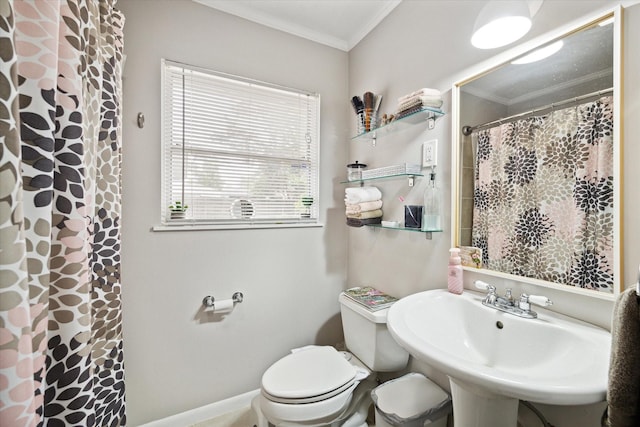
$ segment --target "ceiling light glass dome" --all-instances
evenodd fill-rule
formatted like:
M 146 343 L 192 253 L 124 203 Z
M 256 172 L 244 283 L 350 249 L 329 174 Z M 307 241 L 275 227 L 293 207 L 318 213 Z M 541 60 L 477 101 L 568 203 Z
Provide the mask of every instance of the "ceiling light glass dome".
M 474 33 L 471 39 L 472 46 L 482 49 L 488 49 L 500 47 L 507 45 L 519 39 L 527 33 L 531 27 L 531 21 L 529 7 L 526 1 L 490 1 L 483 8 L 477 18 L 474 27 Z

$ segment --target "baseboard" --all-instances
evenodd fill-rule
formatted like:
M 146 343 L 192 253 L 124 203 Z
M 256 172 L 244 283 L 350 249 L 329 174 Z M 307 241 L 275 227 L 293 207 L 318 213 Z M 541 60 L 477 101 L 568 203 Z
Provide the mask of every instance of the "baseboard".
M 251 405 L 251 400 L 260 393 L 258 389 L 252 391 L 190 410 L 165 418 L 147 423 L 138 427 L 188 427 L 194 424 L 232 412 L 247 407 Z

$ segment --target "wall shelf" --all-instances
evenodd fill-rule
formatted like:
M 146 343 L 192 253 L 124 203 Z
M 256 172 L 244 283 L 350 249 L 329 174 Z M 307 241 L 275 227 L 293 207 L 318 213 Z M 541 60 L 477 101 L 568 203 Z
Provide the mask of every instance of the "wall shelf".
M 407 231 L 421 233 L 426 233 L 426 239 L 431 240 L 432 238 L 432 233 L 436 232 L 440 232 L 444 231 L 440 229 L 436 230 L 423 230 L 418 228 L 396 227 L 392 227 L 384 226 L 380 224 L 368 224 L 365 226 L 375 228 L 380 228 L 394 230 Z
M 372 141 L 372 145 L 375 146 L 377 138 L 384 136 L 409 127 L 418 125 L 422 123 L 426 123 L 429 130 L 434 128 L 436 120 L 444 115 L 444 112 L 438 109 L 425 107 L 421 110 L 403 117 L 383 126 L 377 128 L 371 131 L 365 132 L 352 138 L 352 141 Z M 410 174 L 406 172 L 401 174 L 395 174 L 379 176 L 349 181 L 341 181 L 340 184 L 359 184 L 362 186 L 367 182 L 372 181 L 405 178 L 408 179 L 408 184 L 411 188 L 415 182 L 415 178 L 425 176 L 420 173 Z M 433 233 L 441 232 L 444 230 L 424 230 L 417 228 L 395 227 L 384 226 L 380 224 L 365 224 L 365 226 L 375 229 L 384 229 L 424 233 L 426 239 L 431 240 Z
M 375 146 L 377 138 L 423 122 L 427 123 L 429 129 L 433 129 L 435 125 L 435 121 L 440 117 L 444 116 L 444 112 L 439 109 L 434 108 L 424 107 L 423 109 L 411 114 L 407 115 L 388 124 L 379 127 L 373 130 L 359 134 L 353 137 L 351 141 L 372 141 L 372 144 Z
M 422 174 L 395 174 L 391 175 L 388 175 L 376 177 L 360 179 L 359 180 L 343 181 L 339 182 L 342 184 L 359 184 L 362 186 L 366 182 L 372 181 L 376 181 L 390 179 L 407 178 L 409 182 L 409 186 L 412 187 L 414 184 L 415 178 L 425 176 Z

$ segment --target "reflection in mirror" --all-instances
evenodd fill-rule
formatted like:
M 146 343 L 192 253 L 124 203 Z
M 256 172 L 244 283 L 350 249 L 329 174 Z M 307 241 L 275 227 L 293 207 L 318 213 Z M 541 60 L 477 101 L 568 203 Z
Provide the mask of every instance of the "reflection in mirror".
M 614 85 L 620 80 L 614 75 L 614 22 L 612 13 L 597 21 L 543 45 L 488 72 L 454 86 L 458 107 L 456 125 L 457 149 L 456 244 L 481 250 L 483 271 L 531 279 L 532 283 L 555 286 L 560 285 L 612 294 L 619 290 L 618 229 L 620 207 L 615 204 L 619 194 L 620 176 L 616 172 L 619 141 Z

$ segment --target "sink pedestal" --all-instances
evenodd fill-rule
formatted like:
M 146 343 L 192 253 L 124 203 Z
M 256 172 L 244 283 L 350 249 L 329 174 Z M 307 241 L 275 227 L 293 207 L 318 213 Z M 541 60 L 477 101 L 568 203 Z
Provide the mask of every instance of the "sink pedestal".
M 456 379 L 449 377 L 453 403 L 454 427 L 516 427 L 518 414 L 519 400 L 517 399 L 498 395 L 476 386 L 462 382 Z

